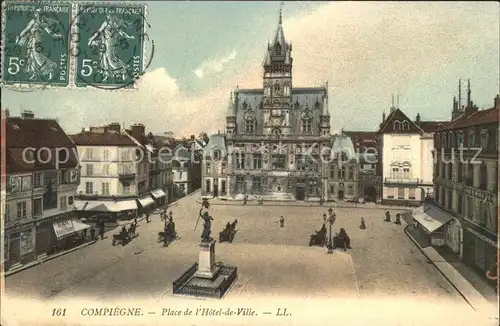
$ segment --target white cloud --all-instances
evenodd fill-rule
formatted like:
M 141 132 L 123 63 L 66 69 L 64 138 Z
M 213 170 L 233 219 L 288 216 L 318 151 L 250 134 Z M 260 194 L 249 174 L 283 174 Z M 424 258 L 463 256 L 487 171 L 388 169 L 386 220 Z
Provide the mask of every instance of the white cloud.
M 235 59 L 238 52 L 234 51 L 229 54 L 223 57 L 213 59 L 202 62 L 198 68 L 193 71 L 196 76 L 201 79 L 205 76 L 206 73 L 221 72 L 226 64 Z

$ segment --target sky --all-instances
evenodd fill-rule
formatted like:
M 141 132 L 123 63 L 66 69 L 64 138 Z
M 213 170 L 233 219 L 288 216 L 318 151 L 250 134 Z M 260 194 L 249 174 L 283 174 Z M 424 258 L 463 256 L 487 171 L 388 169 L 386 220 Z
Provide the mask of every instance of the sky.
M 472 99 L 480 108 L 490 108 L 500 88 L 499 4 L 495 2 L 316 2 L 285 2 L 283 9 L 283 23 L 285 38 L 293 43 L 293 86 L 298 87 L 314 87 L 329 82 L 329 107 L 333 132 L 341 129 L 373 131 L 377 129 L 384 111 L 388 112 L 393 94 L 400 94 L 399 107 L 412 119 L 420 112 L 422 120 L 450 120 L 453 96 L 458 94 L 458 79 L 471 79 Z M 155 45 L 155 53 L 149 68 L 139 81 L 137 91 L 108 91 L 90 87 L 85 90 L 64 89 L 23 92 L 2 89 L 2 108 L 8 108 L 12 115 L 19 115 L 22 109 L 30 109 L 39 117 L 57 118 L 67 133 L 79 132 L 81 128 L 116 122 L 124 123 L 127 127 L 134 123 L 143 123 L 148 131 L 160 135 L 171 131 L 177 136 L 223 131 L 230 91 L 239 88 L 262 88 L 263 61 L 267 42 L 273 38 L 278 22 L 280 2 L 146 2 L 148 9 L 149 34 Z

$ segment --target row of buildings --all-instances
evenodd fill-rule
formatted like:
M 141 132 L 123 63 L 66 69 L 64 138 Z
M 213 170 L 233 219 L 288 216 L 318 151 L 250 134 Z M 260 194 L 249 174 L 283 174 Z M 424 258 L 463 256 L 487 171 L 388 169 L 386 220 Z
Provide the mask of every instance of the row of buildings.
M 265 200 L 371 201 L 389 205 L 419 206 L 413 213 L 417 225 L 429 234 L 429 243 L 448 247 L 470 265 L 484 272 L 490 263 L 496 261 L 498 213 L 498 121 L 500 102 L 498 94 L 491 109 L 479 110 L 471 100 L 470 82 L 468 86 L 466 104 L 462 105 L 462 86 L 460 82 L 458 99 L 454 98 L 450 120 L 443 121 L 426 121 L 417 113 L 414 119 L 406 114 L 393 102 L 387 115 L 383 113 L 381 122 L 377 131 L 343 131 L 334 135 L 330 134 L 329 92 L 327 83 L 319 87 L 293 87 L 292 70 L 292 45 L 285 40 L 281 18 L 272 43 L 268 44 L 263 63 L 262 89 L 236 89 L 231 92 L 226 120 L 226 133 L 212 135 L 206 149 L 202 166 L 202 197 L 235 200 L 261 198 Z M 470 162 L 474 158 L 480 163 Z
M 204 143 L 193 137 L 189 139 L 164 141 L 146 133 L 144 124 L 136 124 L 127 129 L 116 123 L 100 127 L 92 127 L 72 135 L 66 134 L 55 119 L 37 119 L 31 111 L 26 111 L 19 117 L 10 117 L 6 110 L 5 141 L 6 192 L 2 196 L 4 250 L 6 267 L 12 267 L 32 261 L 41 256 L 49 254 L 58 243 L 71 235 L 89 227 L 86 221 L 102 217 L 107 221 L 133 217 L 161 206 L 186 195 L 200 187 L 201 173 L 200 167 L 201 153 Z

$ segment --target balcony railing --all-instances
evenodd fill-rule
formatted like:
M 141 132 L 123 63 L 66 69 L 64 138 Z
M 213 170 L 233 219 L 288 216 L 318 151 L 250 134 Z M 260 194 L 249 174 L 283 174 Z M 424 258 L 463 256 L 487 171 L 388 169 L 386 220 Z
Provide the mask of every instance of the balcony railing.
M 421 181 L 420 180 L 419 178 L 387 178 L 387 176 L 384 180 L 385 183 L 400 184 L 417 184 Z

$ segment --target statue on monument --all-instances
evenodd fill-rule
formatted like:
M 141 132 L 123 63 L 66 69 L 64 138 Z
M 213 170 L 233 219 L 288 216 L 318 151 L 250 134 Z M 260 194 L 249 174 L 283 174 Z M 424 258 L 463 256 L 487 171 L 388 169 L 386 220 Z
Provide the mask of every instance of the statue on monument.
M 211 221 L 213 220 L 212 216 L 209 215 L 207 211 L 206 211 L 202 213 L 203 207 L 200 210 L 199 215 L 204 221 L 203 229 L 201 237 L 202 241 L 207 242 L 211 241 L 213 239 L 210 237 L 211 233 Z

